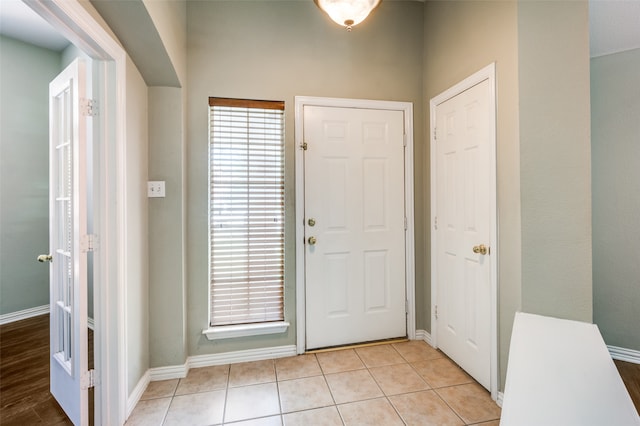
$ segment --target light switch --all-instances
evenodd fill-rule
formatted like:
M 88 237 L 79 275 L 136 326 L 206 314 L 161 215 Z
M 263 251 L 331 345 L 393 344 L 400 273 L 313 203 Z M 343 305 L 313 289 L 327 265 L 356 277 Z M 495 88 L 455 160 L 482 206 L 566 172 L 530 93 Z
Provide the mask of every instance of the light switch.
M 150 198 L 161 197 L 165 197 L 165 181 L 148 181 L 148 197 Z

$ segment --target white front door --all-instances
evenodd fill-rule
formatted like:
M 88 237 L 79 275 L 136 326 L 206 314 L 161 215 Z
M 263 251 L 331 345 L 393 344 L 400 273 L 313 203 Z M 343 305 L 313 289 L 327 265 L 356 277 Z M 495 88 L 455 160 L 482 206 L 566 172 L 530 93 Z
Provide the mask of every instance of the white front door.
M 491 264 L 495 261 L 492 243 L 492 202 L 495 198 L 495 184 L 492 180 L 493 156 L 491 87 L 490 80 L 486 79 L 435 105 L 435 146 L 432 176 L 435 181 L 431 183 L 436 195 L 431 208 L 435 210 L 433 247 L 435 264 L 433 268 L 437 296 L 433 306 L 438 347 L 487 389 L 491 387 L 492 321 L 492 303 Z
M 405 308 L 405 264 L 404 123 L 403 111 L 318 106 L 304 105 L 303 129 L 306 148 L 304 155 L 305 268 L 306 304 L 306 348 L 310 349 L 405 336 L 407 332 Z
M 86 162 L 86 117 L 82 115 L 80 100 L 84 98 L 85 80 L 85 64 L 77 59 L 50 83 L 50 250 L 51 255 L 50 278 L 50 385 L 52 394 L 75 425 L 88 425 L 88 390 L 87 289 L 87 265 Z

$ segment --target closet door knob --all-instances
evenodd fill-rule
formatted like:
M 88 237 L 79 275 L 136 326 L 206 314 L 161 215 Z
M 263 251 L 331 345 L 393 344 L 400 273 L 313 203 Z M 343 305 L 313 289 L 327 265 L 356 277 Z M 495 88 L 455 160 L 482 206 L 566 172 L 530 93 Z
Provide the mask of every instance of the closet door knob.
M 483 244 L 478 245 L 480 246 L 474 246 L 472 250 L 473 250 L 474 253 L 484 255 L 488 254 L 489 250 L 489 248 Z

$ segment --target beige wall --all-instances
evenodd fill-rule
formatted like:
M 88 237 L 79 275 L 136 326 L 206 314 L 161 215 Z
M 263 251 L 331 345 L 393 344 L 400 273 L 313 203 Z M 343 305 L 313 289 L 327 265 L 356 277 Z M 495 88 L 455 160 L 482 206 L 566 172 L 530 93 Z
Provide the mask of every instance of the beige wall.
M 619 347 L 640 351 L 640 334 L 637 329 L 640 316 L 640 240 L 638 226 L 640 215 L 640 119 L 640 48 L 625 52 L 591 59 L 592 150 L 593 190 L 593 287 L 594 321 L 598 326 L 607 344 Z
M 189 355 L 194 355 L 262 347 L 295 344 L 295 320 L 294 133 L 294 96 L 299 95 L 408 101 L 414 103 L 416 176 L 416 227 L 422 229 L 424 189 L 422 185 L 421 160 L 423 154 L 422 119 L 424 115 L 422 94 L 423 4 L 419 2 L 383 2 L 367 21 L 349 33 L 334 24 L 311 2 L 291 2 L 235 1 L 231 2 L 188 2 L 188 28 L 188 217 L 187 271 L 188 275 L 188 339 Z M 286 252 L 285 281 L 286 319 L 294 324 L 285 335 L 228 340 L 211 343 L 200 333 L 208 325 L 207 148 L 208 96 L 277 100 L 285 100 L 286 116 L 285 190 L 286 204 Z M 419 269 L 417 276 L 419 293 L 424 294 L 424 246 L 418 243 L 416 253 Z M 423 308 L 419 303 L 420 318 L 424 319 Z

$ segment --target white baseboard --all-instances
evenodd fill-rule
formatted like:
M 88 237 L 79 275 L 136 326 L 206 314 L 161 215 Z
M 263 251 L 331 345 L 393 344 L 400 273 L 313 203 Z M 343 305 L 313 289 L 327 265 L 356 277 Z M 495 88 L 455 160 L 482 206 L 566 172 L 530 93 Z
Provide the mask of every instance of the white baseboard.
M 629 349 L 608 345 L 606 345 L 612 358 L 618 360 L 638 364 L 640 364 L 640 351 Z
M 187 363 L 186 364 L 163 367 L 151 368 L 148 372 L 150 377 L 150 381 L 155 381 L 185 378 L 189 370 L 189 367 Z
M 0 315 L 0 325 L 2 325 L 21 320 L 49 313 L 49 305 L 43 305 L 23 310 L 5 314 Z
M 133 410 L 140 400 L 150 381 L 150 375 L 148 370 L 142 377 L 139 381 L 134 389 L 128 397 L 127 400 L 126 418 L 128 419 L 131 414 Z
M 430 333 L 425 330 L 416 330 L 416 339 L 418 340 L 422 340 L 424 341 L 431 346 L 433 346 Z
M 188 358 L 188 364 L 190 368 L 204 367 L 207 366 L 229 364 L 244 362 L 255 361 L 285 357 L 298 355 L 297 354 L 295 345 L 264 348 L 213 354 L 193 356 Z
M 286 346 L 263 348 L 222 353 L 192 356 L 188 358 L 186 363 L 182 365 L 178 365 L 153 368 L 149 370 L 150 381 L 166 380 L 186 377 L 190 368 L 195 368 L 262 360 L 268 359 L 272 359 L 297 355 L 295 344 Z

